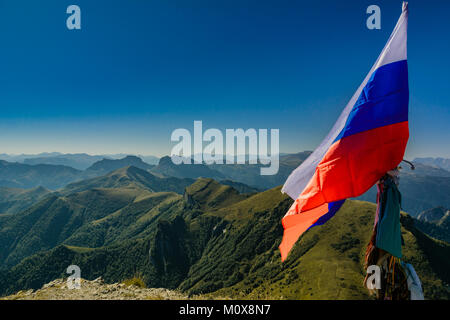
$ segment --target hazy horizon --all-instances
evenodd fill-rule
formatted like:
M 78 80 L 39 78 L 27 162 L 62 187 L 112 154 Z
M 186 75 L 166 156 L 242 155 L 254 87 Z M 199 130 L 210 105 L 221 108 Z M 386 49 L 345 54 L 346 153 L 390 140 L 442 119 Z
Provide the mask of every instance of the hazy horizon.
M 154 157 L 159 159 L 166 156 L 170 156 L 170 153 L 161 155 L 137 153 L 91 153 L 83 152 L 67 153 L 56 151 L 43 151 L 45 152 L 33 153 L 16 153 L 18 154 L 8 153 L 4 152 L 0 153 L 0 157 L 4 156 L 15 157 L 23 157 L 30 156 L 34 157 L 46 155 L 60 155 L 62 156 L 67 155 L 86 155 L 94 157 L 97 156 L 105 156 L 124 157 L 128 156 L 147 157 Z M 413 160 L 416 158 L 432 158 L 439 159 L 437 158 L 446 159 L 450 159 L 443 156 L 422 156 L 406 157 L 405 155 L 405 159 L 409 160 Z M 312 152 L 312 150 L 303 150 L 295 152 L 284 152 L 282 151 L 278 154 L 282 155 L 287 154 L 294 154 L 304 152 Z M 246 156 L 249 154 L 245 154 Z

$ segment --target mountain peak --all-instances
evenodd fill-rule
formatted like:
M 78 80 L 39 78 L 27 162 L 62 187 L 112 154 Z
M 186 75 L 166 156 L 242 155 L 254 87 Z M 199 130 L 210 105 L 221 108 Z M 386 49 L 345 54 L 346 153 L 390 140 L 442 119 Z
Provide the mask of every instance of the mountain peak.
M 128 188 L 139 189 L 156 192 L 165 191 L 175 192 L 181 194 L 183 193 L 185 187 L 193 183 L 193 179 L 180 179 L 171 177 L 165 178 L 161 178 L 149 171 L 134 165 L 127 165 L 111 171 L 110 171 L 103 175 L 96 177 L 72 183 L 66 186 L 63 191 L 66 194 L 88 190 L 98 188 L 114 188 L 118 189 L 123 188 Z
M 224 175 L 218 171 L 213 169 L 209 166 L 204 164 L 199 163 L 191 164 L 186 164 L 182 163 L 178 165 L 172 162 L 172 158 L 168 156 L 163 156 L 159 161 L 158 165 L 150 171 L 166 176 L 170 176 L 180 178 L 191 178 L 196 179 L 202 177 L 206 177 L 219 180 L 225 179 Z
M 192 184 L 190 186 L 186 187 L 184 196 L 186 201 L 190 204 L 203 209 L 216 209 L 247 198 L 247 196 L 239 194 L 239 192 L 230 186 L 221 184 L 215 180 L 210 178 L 199 178 Z
M 160 158 L 158 165 L 168 165 L 172 164 L 172 162 L 171 157 L 167 156 L 162 156 L 164 157 Z
M 440 206 L 422 212 L 418 215 L 417 219 L 423 221 L 432 223 L 436 223 L 440 221 L 448 212 L 449 211 L 445 208 L 441 206 Z
M 151 169 L 153 166 L 146 163 L 140 158 L 132 155 L 129 155 L 121 159 L 104 159 L 96 162 L 90 167 L 86 170 L 93 171 L 110 172 L 124 167 L 133 166 L 145 170 Z

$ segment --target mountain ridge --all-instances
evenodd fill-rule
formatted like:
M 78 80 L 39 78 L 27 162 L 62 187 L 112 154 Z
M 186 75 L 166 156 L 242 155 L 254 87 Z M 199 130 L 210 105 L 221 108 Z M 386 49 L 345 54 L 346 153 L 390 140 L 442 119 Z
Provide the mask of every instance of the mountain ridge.
M 152 191 L 173 191 L 179 193 L 183 193 L 186 186 L 193 183 L 193 179 L 186 178 L 182 179 L 173 177 L 167 177 L 161 178 L 146 170 L 131 165 L 125 167 L 121 167 L 101 176 L 83 180 L 78 182 L 70 183 L 60 191 L 66 194 L 72 192 L 94 188 L 107 188 L 130 187 L 146 189 Z M 160 187 L 162 183 L 165 187 Z
M 87 172 L 92 171 L 97 171 L 105 173 L 109 172 L 128 166 L 133 166 L 145 170 L 149 170 L 155 166 L 145 163 L 140 157 L 134 156 L 129 155 L 124 158 L 120 159 L 106 159 L 106 158 L 96 162 L 86 169 Z
M 172 200 L 158 209 L 148 212 L 148 204 L 139 208 L 140 200 L 130 204 L 139 207 L 116 211 L 107 215 L 91 225 L 93 229 L 87 230 L 86 234 L 101 234 L 100 230 L 110 230 L 111 240 L 95 248 L 87 248 L 86 244 L 75 247 L 67 247 L 75 243 L 67 243 L 28 257 L 10 269 L 0 280 L 3 295 L 23 289 L 38 288 L 46 283 L 62 276 L 69 263 L 80 266 L 84 278 L 90 280 L 102 276 L 107 283 L 114 283 L 133 276 L 137 272 L 141 273 L 147 286 L 181 290 L 191 295 L 206 294 L 236 298 L 331 299 L 369 299 L 367 291 L 361 284 L 364 277 L 363 263 L 365 248 L 371 235 L 371 227 L 376 205 L 365 202 L 348 200 L 337 214 L 327 224 L 310 229 L 296 245 L 285 262 L 281 263 L 277 247 L 281 241 L 282 229 L 280 220 L 293 201 L 281 193 L 279 187 L 251 195 L 244 195 L 211 179 L 201 178 L 187 188 L 184 195 L 152 193 L 153 197 Z M 430 238 L 418 230 L 410 216 L 402 214 L 402 234 L 405 240 L 404 260 L 413 264 L 422 281 L 426 298 L 435 299 L 449 299 L 449 292 L 445 284 L 450 280 L 446 272 L 450 265 L 448 259 L 450 247 L 447 243 Z M 116 226 L 122 230 L 122 236 L 109 226 Z M 147 195 L 139 199 L 143 201 L 153 201 Z M 224 194 L 229 203 L 223 203 Z M 136 223 L 142 227 L 135 229 Z

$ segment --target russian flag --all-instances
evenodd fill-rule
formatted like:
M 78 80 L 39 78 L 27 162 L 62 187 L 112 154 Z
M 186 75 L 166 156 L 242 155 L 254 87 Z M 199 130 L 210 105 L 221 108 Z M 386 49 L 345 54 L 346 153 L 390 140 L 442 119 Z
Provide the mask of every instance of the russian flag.
M 284 230 L 283 239 L 279 247 L 283 262 L 300 236 L 311 227 L 325 223 L 337 212 L 347 198 L 359 196 L 365 192 L 372 186 L 388 171 L 396 167 L 402 161 L 409 136 L 408 121 L 408 105 L 409 99 L 407 57 L 407 27 L 408 11 L 407 4 L 404 1 L 402 13 L 386 45 L 372 68 L 341 114 L 332 129 L 316 150 L 296 169 L 290 174 L 281 191 L 287 193 L 295 201 L 282 220 Z

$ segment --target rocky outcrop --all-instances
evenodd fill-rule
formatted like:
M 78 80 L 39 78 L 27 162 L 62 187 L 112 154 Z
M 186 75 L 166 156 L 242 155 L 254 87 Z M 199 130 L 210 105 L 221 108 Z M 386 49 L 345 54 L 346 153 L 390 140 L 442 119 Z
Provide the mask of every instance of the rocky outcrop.
M 449 215 L 450 210 L 447 209 L 441 206 L 440 206 L 422 212 L 418 215 L 417 219 L 423 221 L 438 224 L 444 217 Z
M 189 298 L 186 295 L 178 291 L 171 290 L 160 288 L 143 288 L 133 285 L 127 285 L 123 283 L 106 284 L 100 277 L 92 281 L 81 279 L 81 289 L 69 289 L 67 283 L 67 279 L 57 279 L 44 285 L 41 289 L 35 290 L 20 291 L 17 293 L 0 299 L 7 300 L 181 300 Z

